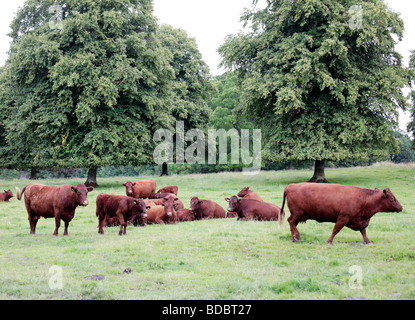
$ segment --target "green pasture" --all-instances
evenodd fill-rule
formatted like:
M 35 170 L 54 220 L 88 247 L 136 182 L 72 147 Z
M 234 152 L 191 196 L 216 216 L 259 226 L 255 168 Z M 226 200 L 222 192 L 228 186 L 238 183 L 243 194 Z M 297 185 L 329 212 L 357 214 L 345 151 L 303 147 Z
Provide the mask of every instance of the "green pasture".
M 9 203 L 0 203 L 0 299 L 277 299 L 341 299 L 349 297 L 363 297 L 369 299 L 415 299 L 415 168 L 410 166 L 374 166 L 376 167 L 325 170 L 330 182 L 370 188 L 390 188 L 404 207 L 403 213 L 377 213 L 366 231 L 374 246 L 364 245 L 361 234 L 345 228 L 336 237 L 332 247 L 325 245 L 334 225 L 329 223 L 320 224 L 310 221 L 299 226 L 302 241 L 293 244 L 286 219 L 282 230 L 276 222 L 242 222 L 232 219 L 188 222 L 175 225 L 154 225 L 141 228 L 127 227 L 127 236 L 118 236 L 118 228 L 105 229 L 105 235 L 98 234 L 95 210 L 96 198 L 99 193 L 124 194 L 123 182 L 148 178 L 145 177 L 99 179 L 100 187 L 88 195 L 89 205 L 85 208 L 79 207 L 69 227 L 69 237 L 63 237 L 63 223 L 58 238 L 53 238 L 54 219 L 41 219 L 37 226 L 37 235 L 31 235 L 24 203 L 13 197 Z M 191 196 L 214 200 L 227 209 L 225 198 L 236 194 L 243 186 L 249 186 L 260 194 L 264 200 L 281 206 L 283 190 L 289 183 L 305 181 L 312 176 L 311 170 L 294 171 L 263 172 L 255 176 L 245 176 L 240 173 L 154 177 L 159 187 L 175 184 L 179 186 L 179 195 L 187 208 Z M 0 181 L 0 190 L 26 186 L 30 181 Z M 78 184 L 84 180 L 49 180 L 38 182 L 48 184 Z M 57 288 L 55 279 L 62 279 L 62 285 Z M 55 272 L 52 266 L 58 266 L 62 276 Z M 122 273 L 128 268 L 132 269 L 131 273 Z M 97 281 L 97 275 L 105 277 Z M 286 208 L 286 218 L 290 215 Z

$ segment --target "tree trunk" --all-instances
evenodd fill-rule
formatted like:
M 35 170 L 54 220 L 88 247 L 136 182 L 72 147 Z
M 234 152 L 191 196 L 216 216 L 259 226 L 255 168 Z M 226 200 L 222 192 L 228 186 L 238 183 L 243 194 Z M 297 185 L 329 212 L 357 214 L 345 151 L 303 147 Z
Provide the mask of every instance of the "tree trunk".
M 168 165 L 165 161 L 162 165 L 162 171 L 161 176 L 168 176 Z
M 88 175 L 87 180 L 85 183 L 86 186 L 89 187 L 94 187 L 94 188 L 98 187 L 97 178 L 97 172 L 98 168 L 90 168 L 88 171 Z
M 320 183 L 328 183 L 328 182 L 325 177 L 325 170 L 324 172 L 325 166 L 325 161 L 323 160 L 316 160 L 315 163 L 314 170 L 314 174 L 312 178 L 311 178 L 309 182 Z
M 28 179 L 33 180 L 37 180 L 37 172 L 36 168 L 32 167 L 30 173 L 30 178 Z

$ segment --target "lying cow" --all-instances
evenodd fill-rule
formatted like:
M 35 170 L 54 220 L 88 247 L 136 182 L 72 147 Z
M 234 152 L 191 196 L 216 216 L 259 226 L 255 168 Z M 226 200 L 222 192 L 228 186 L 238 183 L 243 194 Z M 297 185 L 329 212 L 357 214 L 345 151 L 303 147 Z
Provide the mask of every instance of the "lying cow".
M 146 200 L 145 201 L 147 205 L 151 204 L 152 203 L 156 205 L 160 205 L 168 200 L 168 199 L 173 198 L 174 200 L 174 210 L 178 211 L 176 210 L 184 209 L 184 206 L 182 201 L 175 195 L 170 193 L 163 194 L 163 197 L 158 198 L 154 198 Z
M 200 199 L 197 197 L 193 197 L 190 202 L 191 206 L 190 205 L 190 210 L 194 211 L 195 213 L 196 220 L 210 219 L 217 218 L 226 218 L 226 211 L 218 204 L 210 200 L 206 200 Z
M 167 186 L 157 191 L 157 193 L 171 193 L 176 195 L 177 197 L 178 191 L 178 186 Z
M 101 193 L 103 194 L 98 195 L 96 202 L 96 214 L 99 220 L 98 231 L 99 234 L 104 234 L 103 225 L 104 227 L 104 221 L 110 219 L 112 225 L 113 224 L 117 223 L 116 219 L 111 219 L 117 217 L 118 223 L 121 225 L 119 233 L 120 237 L 122 234 L 126 235 L 126 227 L 128 221 L 133 221 L 137 219 L 145 219 L 146 217 L 147 207 L 142 199 L 136 199 L 125 196 L 112 195 Z
M 144 180 L 137 182 L 127 182 L 122 185 L 127 188 L 126 189 L 126 195 L 133 198 L 140 199 L 138 198 L 144 199 L 148 198 L 154 194 L 156 190 L 156 183 L 155 181 L 151 179 L 146 179 L 148 180 Z
M 25 194 L 25 204 L 28 215 L 31 230 L 31 234 L 35 234 L 36 225 L 40 217 L 49 218 L 55 218 L 55 223 L 56 227 L 53 236 L 57 237 L 61 219 L 65 222 L 64 236 L 68 236 L 68 227 L 75 214 L 75 209 L 79 206 L 88 206 L 87 194 L 93 190 L 93 187 L 87 187 L 83 184 L 78 184 L 77 187 L 68 185 L 55 186 L 53 185 L 49 186 L 36 183 L 31 183 L 22 189 L 22 191 L 16 187 L 17 195 L 17 199 L 20 200 L 24 192 Z
M 159 205 L 150 205 L 150 209 L 147 212 L 147 223 L 152 224 L 156 223 L 157 224 L 177 224 L 177 214 L 174 208 L 174 198 L 170 198 L 166 201 L 165 201 Z
M 189 209 L 181 209 L 177 211 L 177 217 L 179 222 L 182 222 L 193 221 L 196 219 L 195 214 L 196 213 Z
M 278 221 L 281 229 L 283 225 L 284 212 L 280 208 L 273 204 L 250 199 L 239 199 L 235 196 L 234 196 L 230 198 L 225 198 L 225 200 L 229 202 L 229 212 L 236 212 L 238 216 L 238 220 L 245 220 L 274 221 Z
M 249 191 L 250 187 L 245 187 L 236 195 L 239 197 L 246 199 L 250 199 L 257 200 L 262 202 L 263 201 L 261 197 L 255 192 L 251 190 L 250 189 Z
M 389 189 L 386 189 L 382 191 L 376 188 L 375 190 L 365 189 L 353 186 L 346 186 L 335 184 L 297 183 L 299 184 L 291 184 L 285 189 L 282 207 L 284 210 L 285 200 L 292 215 L 288 218 L 292 236 L 292 241 L 296 242 L 300 240 L 300 235 L 296 227 L 298 223 L 311 219 L 320 223 L 325 222 L 330 222 L 335 223 L 334 229 L 331 236 L 328 240 L 328 244 L 331 245 L 334 238 L 344 226 L 356 231 L 360 231 L 366 244 L 372 244 L 366 235 L 366 230 L 373 215 L 379 212 L 400 212 L 404 209 Z
M 8 191 L 4 190 L 4 192 L 0 193 L 0 202 L 8 202 L 10 198 L 14 197 L 14 196 L 11 190 L 9 189 Z

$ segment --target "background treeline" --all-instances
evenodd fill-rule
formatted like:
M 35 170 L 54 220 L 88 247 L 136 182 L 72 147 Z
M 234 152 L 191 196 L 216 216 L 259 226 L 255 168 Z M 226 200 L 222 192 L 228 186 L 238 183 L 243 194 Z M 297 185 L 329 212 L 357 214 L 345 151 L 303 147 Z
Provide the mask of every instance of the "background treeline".
M 240 94 L 241 90 L 236 75 L 232 72 L 228 72 L 222 75 L 214 77 L 211 81 L 212 86 L 216 93 L 211 97 L 207 103 L 211 110 L 211 114 L 209 122 L 209 128 L 222 129 L 229 130 L 233 128 L 237 130 L 254 128 L 254 124 L 245 117 L 239 109 L 240 103 Z M 350 159 L 339 161 L 330 161 L 325 165 L 330 168 L 339 167 L 369 166 L 377 162 L 387 161 L 395 163 L 404 163 L 415 162 L 415 151 L 412 147 L 412 141 L 407 134 L 400 132 L 395 132 L 396 137 L 399 145 L 399 152 L 397 153 L 390 151 L 388 156 L 380 157 L 370 157 L 364 160 L 358 159 Z M 84 168 L 67 169 L 65 168 L 58 168 L 54 169 L 26 170 L 16 170 L 4 169 L 0 170 L 0 179 L 24 179 L 83 178 L 87 176 L 88 169 Z M 159 165 L 150 165 L 139 166 L 111 166 L 98 168 L 98 177 L 134 176 L 153 175 L 160 175 L 163 168 Z M 229 171 L 240 172 L 244 166 L 243 164 L 234 165 L 230 163 L 226 165 L 174 164 L 168 164 L 168 173 L 172 175 L 179 174 L 208 173 L 213 173 L 225 171 Z M 308 160 L 306 161 L 264 162 L 261 170 L 276 170 L 299 169 L 311 168 L 314 161 Z M 228 152 L 230 158 L 230 144 L 228 144 Z

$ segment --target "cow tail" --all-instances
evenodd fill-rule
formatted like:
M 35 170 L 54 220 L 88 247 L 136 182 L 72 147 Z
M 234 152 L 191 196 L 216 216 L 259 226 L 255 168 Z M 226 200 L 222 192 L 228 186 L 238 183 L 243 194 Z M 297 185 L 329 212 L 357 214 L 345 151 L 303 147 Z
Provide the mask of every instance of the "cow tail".
M 24 187 L 22 191 L 17 187 L 15 187 L 16 191 L 16 196 L 18 200 L 21 200 L 22 196 L 26 189 L 26 187 Z
M 283 226 L 283 223 L 285 216 L 284 208 L 287 194 L 286 195 L 286 191 L 284 191 L 283 201 L 280 213 L 278 219 L 279 223 L 279 226 L 282 230 Z

